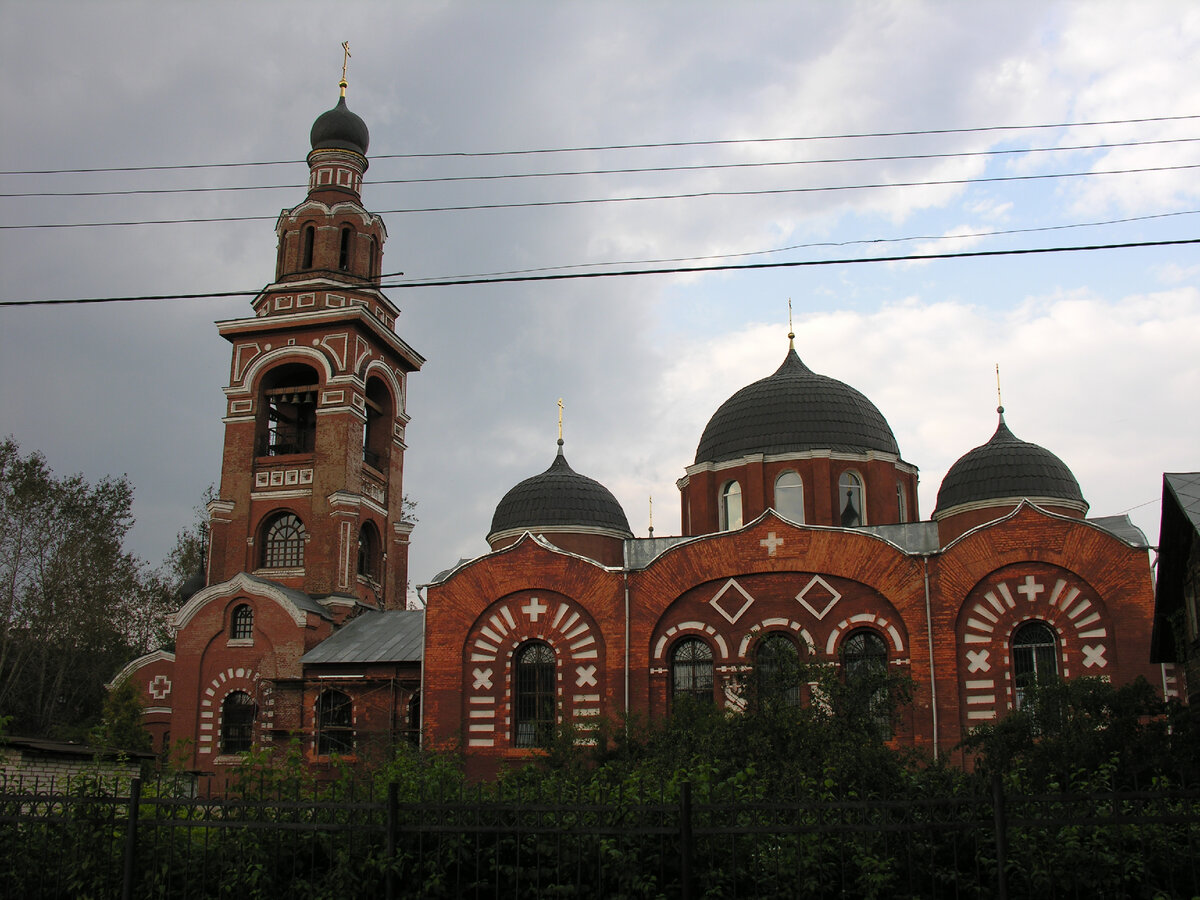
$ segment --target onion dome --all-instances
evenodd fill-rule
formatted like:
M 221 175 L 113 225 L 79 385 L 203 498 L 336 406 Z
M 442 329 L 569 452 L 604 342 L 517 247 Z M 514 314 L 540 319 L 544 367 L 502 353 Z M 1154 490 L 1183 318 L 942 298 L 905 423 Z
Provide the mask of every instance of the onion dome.
M 1086 512 L 1088 507 L 1075 476 L 1064 462 L 1052 452 L 1038 445 L 1018 439 L 1005 424 L 1003 406 L 997 409 L 1000 416 L 996 432 L 988 442 L 971 450 L 953 464 L 940 485 L 933 517 L 938 519 L 954 508 L 972 504 L 987 505 L 987 501 L 1028 499 L 1032 501 L 1057 503 Z
M 310 133 L 310 138 L 312 150 L 349 150 L 366 157 L 369 141 L 369 131 L 364 121 L 356 114 L 348 110 L 344 92 L 335 107 L 322 114 L 315 120 Z
M 698 445 L 695 462 L 720 462 L 758 453 L 771 454 L 823 450 L 861 453 L 879 451 L 899 456 L 899 448 L 890 426 L 875 405 L 859 391 L 836 379 L 812 372 L 791 347 L 783 363 L 775 373 L 741 389 L 724 402 L 709 421 Z
M 545 472 L 522 481 L 506 493 L 495 510 L 488 540 L 505 533 L 548 530 L 557 531 L 615 532 L 621 537 L 632 537 L 626 516 L 613 494 L 600 483 L 572 470 L 565 458 L 560 437 L 556 458 Z

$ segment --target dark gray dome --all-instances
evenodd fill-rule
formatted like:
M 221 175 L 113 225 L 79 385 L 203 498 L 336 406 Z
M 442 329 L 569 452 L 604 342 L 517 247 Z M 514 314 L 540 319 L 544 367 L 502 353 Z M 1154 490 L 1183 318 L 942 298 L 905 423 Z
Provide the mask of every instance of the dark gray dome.
M 369 132 L 367 126 L 359 116 L 348 109 L 343 95 L 334 108 L 323 113 L 315 120 L 310 133 L 310 141 L 313 150 L 335 149 L 350 150 L 365 156 L 369 143 Z
M 572 526 L 613 530 L 632 537 L 625 513 L 613 494 L 599 482 L 574 472 L 564 458 L 561 439 L 556 458 L 545 472 L 522 481 L 506 493 L 495 510 L 489 535 L 517 529 L 535 531 L 541 528 L 568 528 Z
M 1087 506 L 1076 478 L 1064 462 L 1052 452 L 1040 446 L 1016 438 L 1006 425 L 1001 406 L 999 424 L 993 437 L 986 443 L 969 451 L 950 467 L 940 486 L 934 516 L 959 505 L 983 501 L 1018 498 L 1040 498 L 1057 499 Z
M 899 456 L 899 449 L 893 433 L 880 411 L 859 391 L 836 379 L 812 372 L 800 359 L 794 349 L 789 349 L 787 357 L 775 373 L 741 389 L 724 402 L 709 421 L 698 445 L 695 462 L 721 462 L 754 453 L 768 454 L 820 450 L 851 452 L 881 451 Z

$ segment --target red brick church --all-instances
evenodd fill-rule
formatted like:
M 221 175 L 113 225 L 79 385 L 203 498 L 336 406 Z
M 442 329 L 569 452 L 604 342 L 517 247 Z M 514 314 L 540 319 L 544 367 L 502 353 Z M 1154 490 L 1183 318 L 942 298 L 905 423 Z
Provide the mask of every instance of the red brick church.
M 399 311 L 378 288 L 385 224 L 361 205 L 368 130 L 343 97 L 312 125 L 308 197 L 280 215 L 275 279 L 253 301 L 253 316 L 217 324 L 231 351 L 220 497 L 209 504 L 211 539 L 206 577 L 175 616 L 176 646 L 132 662 L 121 675 L 144 687 L 147 726 L 184 766 L 210 774 L 239 761 L 245 751 L 298 741 L 309 761 L 380 758 L 404 740 L 462 750 L 474 775 L 531 756 L 563 724 L 584 735 L 604 719 L 661 718 L 685 695 L 735 708 L 745 703 L 736 688 L 747 666 L 795 656 L 839 667 L 847 678 L 885 665 L 911 677 L 916 701 L 879 725 L 898 744 L 947 756 L 972 726 L 993 721 L 1021 703 L 1023 687 L 1041 676 L 1099 675 L 1121 683 L 1140 676 L 1174 694 L 1172 667 L 1149 663 L 1154 596 L 1146 537 L 1123 516 L 1087 519 L 1088 505 L 1069 467 L 1049 450 L 1016 437 L 1001 416 L 992 438 L 962 456 L 946 474 L 930 521 L 918 513 L 916 466 L 904 460 L 888 421 L 870 400 L 841 380 L 811 371 L 789 344 L 777 369 L 719 404 L 680 478 L 680 535 L 636 538 L 612 493 L 568 464 L 561 438 L 549 468 L 513 487 L 499 500 L 487 539 L 492 551 L 441 574 L 427 588 L 427 609 L 405 610 L 409 533 L 402 502 L 408 378 L 424 360 L 394 332 Z

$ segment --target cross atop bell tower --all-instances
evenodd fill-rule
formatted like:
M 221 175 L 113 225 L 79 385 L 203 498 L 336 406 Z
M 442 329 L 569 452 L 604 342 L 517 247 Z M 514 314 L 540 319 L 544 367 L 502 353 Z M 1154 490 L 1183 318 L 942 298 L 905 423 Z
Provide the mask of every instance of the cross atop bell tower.
M 345 66 L 350 50 L 343 44 L 343 77 L 337 106 L 318 116 L 310 131 L 309 184 L 305 200 L 280 214 L 275 278 L 253 301 L 254 317 L 217 323 L 220 332 L 232 345 L 224 455 L 219 499 L 209 505 L 212 538 L 208 584 L 228 580 L 241 571 L 306 593 L 332 609 L 361 603 L 379 608 L 404 608 L 406 597 L 408 537 L 413 525 L 403 518 L 403 455 L 405 447 L 407 375 L 419 369 L 425 360 L 394 332 L 399 310 L 378 287 L 386 229 L 381 217 L 362 207 L 361 192 L 369 135 L 365 122 L 346 107 Z

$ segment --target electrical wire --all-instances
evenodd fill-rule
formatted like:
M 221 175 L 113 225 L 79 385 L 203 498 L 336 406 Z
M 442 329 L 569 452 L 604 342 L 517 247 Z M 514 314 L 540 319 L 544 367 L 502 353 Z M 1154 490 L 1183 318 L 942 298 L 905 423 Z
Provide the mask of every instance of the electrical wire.
M 376 211 L 379 215 L 537 208 L 724 197 L 741 197 L 769 196 L 918 187 L 945 186 L 991 183 L 1039 181 L 1054 179 L 1176 171 L 1200 168 L 1200 163 L 1179 165 L 1078 172 L 1015 175 L 908 182 L 885 182 L 822 186 L 733 191 L 700 191 L 669 194 L 563 200 L 530 201 L 405 208 Z M 0 230 L 25 230 L 217 223 L 276 220 L 279 215 L 258 215 L 99 222 L 0 225 Z
M 494 181 L 624 174 L 651 174 L 792 167 L 797 166 L 876 162 L 919 161 L 1097 150 L 1200 142 L 1200 137 L 1111 142 L 1053 147 L 1028 147 L 940 153 L 826 158 L 795 160 L 618 168 L 562 171 L 426 177 L 418 178 L 370 180 L 365 182 L 366 186 L 405 185 Z M 167 188 L 144 188 L 103 191 L 53 191 L 0 193 L 1 198 L 99 197 L 211 193 L 305 189 L 307 184 L 278 184 L 214 187 Z
M 730 264 L 726 265 L 572 273 L 510 276 L 495 278 L 463 278 L 455 280 L 381 284 L 370 286 L 379 289 L 402 289 L 512 283 L 539 282 L 653 275 L 692 274 L 725 271 L 807 267 L 1014 256 L 1188 245 L 1200 244 L 1200 238 L 1157 241 L 1146 241 L 1092 245 L 971 251 L 854 258 Z M 208 299 L 260 295 L 260 289 L 252 291 L 228 291 L 224 292 L 59 299 L 0 301 L 0 307 L 56 306 L 186 299 Z
M 1018 125 L 1002 125 L 941 129 L 930 129 L 887 132 L 855 132 L 826 135 L 787 137 L 700 140 L 496 151 L 461 151 L 376 155 L 371 159 L 417 159 L 476 158 L 567 153 L 732 145 L 902 137 L 1004 132 L 1058 128 L 1072 128 L 1195 120 L 1200 114 Z M 0 170 L 0 175 L 41 175 L 190 170 L 209 168 L 235 168 L 293 164 L 301 160 L 268 161 L 223 163 L 24 170 Z

